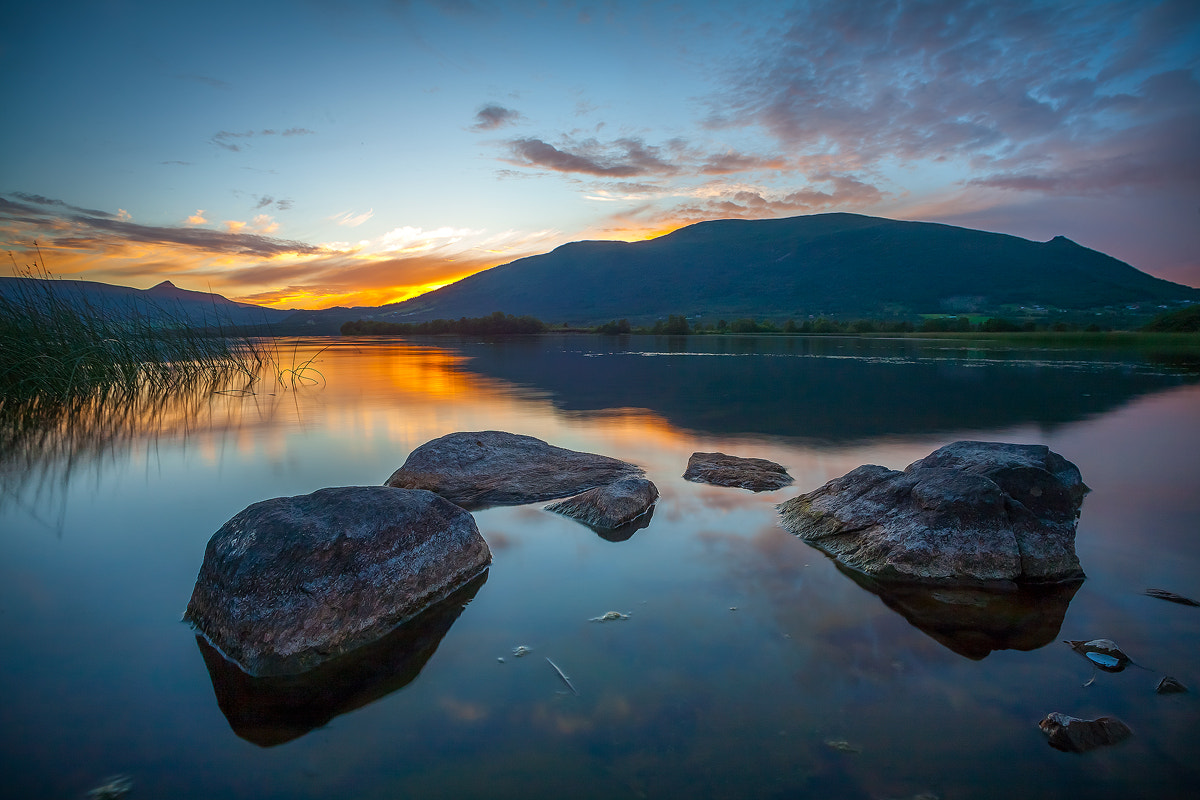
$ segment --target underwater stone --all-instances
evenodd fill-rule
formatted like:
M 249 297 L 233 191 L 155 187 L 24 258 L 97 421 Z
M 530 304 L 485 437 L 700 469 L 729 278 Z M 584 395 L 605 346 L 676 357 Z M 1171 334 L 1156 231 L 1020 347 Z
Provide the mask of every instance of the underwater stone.
M 1049 744 L 1059 750 L 1082 753 L 1101 747 L 1116 744 L 1132 736 L 1132 731 L 1125 723 L 1114 717 L 1101 717 L 1091 720 L 1075 718 L 1059 712 L 1051 712 L 1038 725 L 1047 737 Z

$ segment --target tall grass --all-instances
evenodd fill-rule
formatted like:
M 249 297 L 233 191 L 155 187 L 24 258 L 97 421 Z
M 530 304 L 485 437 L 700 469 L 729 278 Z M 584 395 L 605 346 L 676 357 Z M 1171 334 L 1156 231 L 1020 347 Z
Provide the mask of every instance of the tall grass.
M 72 291 L 69 283 L 54 281 L 42 262 L 29 267 L 17 270 L 19 280 L 13 292 L 0 298 L 0 403 L 35 401 L 45 403 L 66 402 L 98 394 L 131 397 L 147 390 L 165 391 L 198 381 L 211 381 L 239 375 L 251 383 L 270 356 L 265 347 L 252 338 L 224 336 L 225 330 L 199 330 L 164 311 L 148 308 L 138 315 L 95 306 L 82 291 Z

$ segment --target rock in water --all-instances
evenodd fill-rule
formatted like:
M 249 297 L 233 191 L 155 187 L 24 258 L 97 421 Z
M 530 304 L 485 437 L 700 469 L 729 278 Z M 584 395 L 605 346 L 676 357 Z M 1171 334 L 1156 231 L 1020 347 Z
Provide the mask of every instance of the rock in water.
M 627 477 L 639 477 L 643 471 L 635 465 L 614 458 L 559 448 L 532 437 L 497 431 L 452 433 L 426 443 L 413 451 L 403 465 L 385 482 L 390 487 L 431 490 L 463 508 L 474 509 L 497 505 L 516 505 L 562 498 Z
M 184 617 L 248 674 L 255 677 L 298 674 L 378 638 L 480 574 L 492 560 L 490 552 L 469 513 L 430 492 L 377 487 L 326 488 L 308 495 L 272 499 L 251 505 L 223 525 L 209 541 L 197 581 Z
M 1087 641 L 1081 640 L 1064 640 L 1073 650 L 1086 658 L 1097 667 L 1107 672 L 1121 672 L 1132 662 L 1128 655 L 1123 651 L 1111 639 L 1096 639 Z
M 1059 712 L 1051 712 L 1039 724 L 1040 729 L 1045 733 L 1051 746 L 1063 751 L 1080 753 L 1118 743 L 1132 736 L 1132 732 L 1126 724 L 1114 717 L 1102 717 L 1092 720 L 1078 719 Z
M 707 483 L 720 486 L 744 488 L 756 492 L 775 490 L 791 484 L 793 480 L 782 465 L 762 458 L 745 458 L 718 453 L 695 452 L 691 456 L 683 477 L 690 481 Z
M 594 488 L 568 499 L 546 506 L 546 510 L 569 516 L 595 529 L 612 530 L 628 524 L 649 511 L 659 496 L 656 486 L 649 480 L 642 478 L 625 478 L 607 485 Z
M 1155 691 L 1160 694 L 1188 693 L 1188 688 L 1178 680 L 1171 676 L 1164 676 L 1157 685 Z
M 1082 498 L 1088 490 L 1073 464 L 1044 446 L 980 442 L 955 442 L 913 463 L 902 472 L 866 464 L 814 491 L 780 504 L 781 525 L 855 570 L 884 579 L 927 581 L 1065 581 L 1083 578 L 1073 542 Z

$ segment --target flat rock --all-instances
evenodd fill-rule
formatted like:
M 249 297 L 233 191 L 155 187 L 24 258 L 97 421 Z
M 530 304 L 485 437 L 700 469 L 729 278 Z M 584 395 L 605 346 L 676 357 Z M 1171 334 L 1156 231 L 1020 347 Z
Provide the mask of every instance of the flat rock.
M 711 453 L 696 452 L 691 455 L 683 477 L 689 481 L 706 483 L 721 486 L 742 488 L 757 492 L 775 490 L 791 484 L 793 480 L 782 465 L 765 459 L 737 457 L 717 452 Z
M 247 674 L 257 677 L 298 674 L 386 635 L 398 625 L 478 576 L 491 561 L 491 554 L 470 514 L 433 493 L 380 487 L 326 488 L 308 495 L 277 498 L 253 504 L 229 520 L 211 538 L 184 618 Z
M 426 443 L 413 451 L 403 465 L 386 482 L 387 486 L 431 491 L 468 510 L 500 505 L 517 505 L 566 497 L 628 477 L 640 477 L 643 471 L 635 465 L 613 458 L 556 447 L 533 437 L 498 431 L 452 433 Z
M 1132 736 L 1132 731 L 1125 723 L 1114 717 L 1101 717 L 1090 720 L 1075 718 L 1059 712 L 1051 712 L 1039 724 L 1040 729 L 1045 733 L 1051 746 L 1063 751 L 1083 753 L 1101 747 L 1116 744 Z
M 647 514 L 659 497 L 655 484 L 644 478 L 622 478 L 610 484 L 588 490 L 574 497 L 545 506 L 547 510 L 573 518 L 595 529 L 610 530 L 622 527 Z
M 957 442 L 911 464 L 902 472 L 867 464 L 779 506 L 782 526 L 858 572 L 885 579 L 938 582 L 1007 582 L 1070 581 L 1084 577 L 1073 545 L 1079 509 L 1086 490 L 1076 466 L 1044 446 L 981 442 Z

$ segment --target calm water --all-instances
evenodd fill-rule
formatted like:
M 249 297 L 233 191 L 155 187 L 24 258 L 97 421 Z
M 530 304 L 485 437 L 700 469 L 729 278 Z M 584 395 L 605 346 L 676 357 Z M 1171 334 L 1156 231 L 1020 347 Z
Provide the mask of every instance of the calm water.
M 1009 351 L 959 343 L 841 339 L 547 337 L 496 342 L 304 341 L 283 346 L 285 360 L 316 355 L 324 385 L 191 397 L 66 421 L 53 431 L 6 439 L 0 488 L 0 797 L 75 798 L 114 773 L 132 777 L 135 798 L 662 797 L 980 798 L 1178 796 L 1200 778 L 1200 610 L 1145 597 L 1151 586 L 1200 597 L 1200 367 L 1185 359 L 1101 352 Z M 339 672 L 285 685 L 246 682 L 203 647 L 180 620 L 211 533 L 250 502 L 332 486 L 382 483 L 416 446 L 450 431 L 503 429 L 640 463 L 663 494 L 648 527 L 617 543 L 535 505 L 479 511 L 475 517 L 495 556 L 485 582 L 388 641 Z M 954 606 L 927 595 L 878 597 L 776 525 L 774 505 L 866 462 L 900 468 L 948 442 L 965 438 L 1045 443 L 1077 464 L 1092 492 L 1084 502 L 1076 549 L 1089 579 L 1074 593 Z M 765 494 L 688 483 L 679 478 L 692 451 L 715 451 L 773 459 L 789 467 L 795 486 Z M 1051 749 L 1036 725 L 1051 710 L 1081 717 L 1119 715 L 1136 733 L 1126 743 L 1078 756 Z M 1144 668 L 1097 675 L 1059 639 L 1115 639 Z M 1152 690 L 1164 672 L 1192 687 L 1193 694 L 1161 697 Z M 568 693 L 545 657 L 569 675 L 579 695 Z M 631 615 L 618 622 L 589 622 L 609 610 Z

